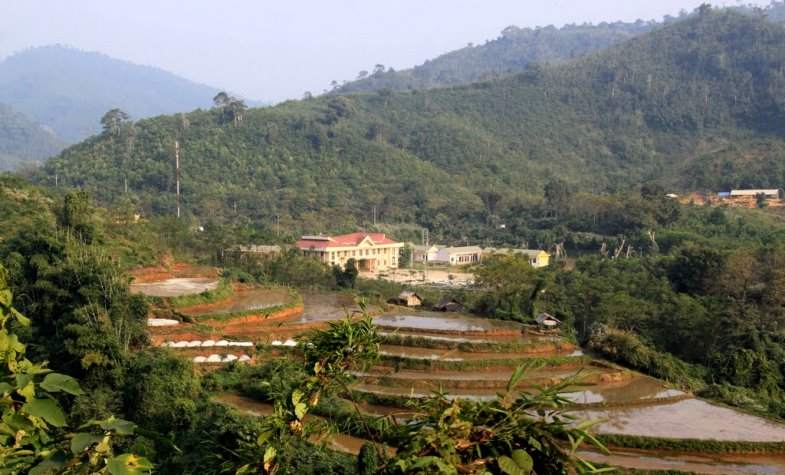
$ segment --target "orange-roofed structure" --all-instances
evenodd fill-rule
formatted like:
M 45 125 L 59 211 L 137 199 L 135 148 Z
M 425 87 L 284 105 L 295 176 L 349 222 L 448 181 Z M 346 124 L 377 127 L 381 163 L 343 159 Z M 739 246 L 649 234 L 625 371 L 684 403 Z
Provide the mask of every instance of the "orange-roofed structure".
M 400 251 L 404 244 L 388 238 L 382 233 L 373 233 L 357 232 L 349 234 L 334 236 L 303 236 L 295 245 L 306 255 L 314 257 L 327 264 L 344 267 L 349 259 L 354 259 L 360 271 L 380 271 L 397 268 Z

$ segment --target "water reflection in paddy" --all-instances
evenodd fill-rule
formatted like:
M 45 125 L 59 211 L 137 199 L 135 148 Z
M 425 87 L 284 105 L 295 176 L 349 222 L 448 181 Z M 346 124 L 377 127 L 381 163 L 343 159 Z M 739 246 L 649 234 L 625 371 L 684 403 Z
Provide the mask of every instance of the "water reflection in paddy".
M 474 318 L 457 315 L 447 316 L 443 314 L 422 312 L 424 314 L 412 315 L 386 315 L 374 318 L 375 325 L 388 328 L 403 328 L 427 331 L 477 332 L 486 332 L 494 330 L 508 330 L 513 331 L 523 329 L 522 325 L 512 322 Z
M 577 404 L 593 404 L 604 403 L 610 405 L 651 401 L 685 396 L 684 392 L 678 390 L 665 388 L 662 383 L 652 378 L 642 376 L 638 376 L 625 383 L 611 384 L 589 388 L 585 390 L 563 393 L 564 397 Z
M 302 314 L 299 319 L 299 323 L 340 320 L 351 314 L 360 310 L 356 303 L 353 295 L 348 293 L 325 292 L 313 291 L 302 291 L 301 294 L 303 299 L 304 309 Z
M 632 435 L 669 438 L 759 442 L 776 441 L 785 441 L 785 425 L 716 405 L 697 399 L 687 399 L 672 403 L 630 408 L 613 408 L 597 410 L 576 411 L 575 414 L 582 419 L 606 419 L 608 420 L 594 427 L 600 433 Z
M 173 278 L 162 281 L 145 283 L 135 283 L 130 285 L 131 292 L 153 297 L 175 297 L 187 295 L 195 295 L 210 290 L 215 290 L 218 286 L 218 280 L 209 278 Z

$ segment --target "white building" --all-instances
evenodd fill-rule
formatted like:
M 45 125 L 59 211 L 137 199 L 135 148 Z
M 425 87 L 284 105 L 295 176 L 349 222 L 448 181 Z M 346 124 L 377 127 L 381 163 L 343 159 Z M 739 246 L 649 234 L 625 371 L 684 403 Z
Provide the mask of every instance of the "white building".
M 465 265 L 477 263 L 481 261 L 483 252 L 482 248 L 475 246 L 466 246 L 462 247 L 439 247 L 435 257 L 428 261 L 452 265 Z

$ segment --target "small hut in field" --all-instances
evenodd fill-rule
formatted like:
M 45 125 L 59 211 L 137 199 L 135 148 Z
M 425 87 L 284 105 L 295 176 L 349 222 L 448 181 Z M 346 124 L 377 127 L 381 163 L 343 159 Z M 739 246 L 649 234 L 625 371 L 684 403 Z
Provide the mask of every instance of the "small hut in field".
M 396 304 L 403 305 L 409 307 L 417 307 L 422 305 L 422 299 L 416 292 L 407 290 L 408 291 L 402 291 L 398 296 L 396 300 Z

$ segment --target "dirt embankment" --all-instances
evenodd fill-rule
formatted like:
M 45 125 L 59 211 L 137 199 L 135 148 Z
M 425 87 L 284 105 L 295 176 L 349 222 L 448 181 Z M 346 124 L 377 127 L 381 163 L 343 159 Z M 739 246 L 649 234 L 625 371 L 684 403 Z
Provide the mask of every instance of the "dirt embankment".
M 259 341 L 274 332 L 280 322 L 297 318 L 302 312 L 302 306 L 292 307 L 268 314 L 247 315 L 224 320 L 209 320 L 202 322 L 198 325 L 186 323 L 180 325 L 168 327 L 150 327 L 149 330 L 152 342 L 156 345 L 169 341 L 185 341 L 213 339 L 218 340 L 226 336 L 247 337 L 251 340 Z
M 165 263 L 161 265 L 140 268 L 130 271 L 129 274 L 135 283 L 152 283 L 175 278 L 206 278 L 215 279 L 219 277 L 220 271 L 216 267 L 202 266 L 196 266 L 185 263 Z

